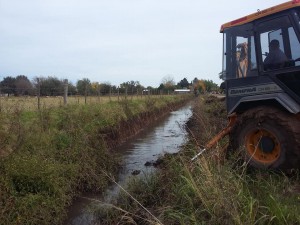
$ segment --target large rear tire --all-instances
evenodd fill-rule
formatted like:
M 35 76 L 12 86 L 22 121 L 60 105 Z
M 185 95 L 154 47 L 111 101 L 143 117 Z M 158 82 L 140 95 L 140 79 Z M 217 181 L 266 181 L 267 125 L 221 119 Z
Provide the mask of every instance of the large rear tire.
M 288 113 L 276 108 L 260 106 L 247 111 L 238 116 L 238 120 L 230 135 L 230 140 L 233 150 L 238 150 L 247 164 L 255 168 L 276 169 L 286 171 L 292 169 L 300 169 L 300 123 L 299 116 Z

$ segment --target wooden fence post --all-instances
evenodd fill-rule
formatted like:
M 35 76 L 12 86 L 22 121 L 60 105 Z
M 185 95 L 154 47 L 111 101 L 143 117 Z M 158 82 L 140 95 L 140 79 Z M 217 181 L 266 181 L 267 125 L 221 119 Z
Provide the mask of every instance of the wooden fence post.
M 40 78 L 37 78 L 38 94 L 37 92 L 38 104 L 38 110 L 40 110 Z
M 97 87 L 97 92 L 98 98 L 98 102 L 100 102 L 100 86 L 98 82 Z
M 67 105 L 68 89 L 68 79 L 65 79 L 64 82 L 64 97 L 63 95 L 64 101 L 64 105 Z
M 111 102 L 112 89 L 111 85 L 110 87 L 109 92 L 109 99 Z
M 85 84 L 85 106 L 87 103 L 87 84 Z

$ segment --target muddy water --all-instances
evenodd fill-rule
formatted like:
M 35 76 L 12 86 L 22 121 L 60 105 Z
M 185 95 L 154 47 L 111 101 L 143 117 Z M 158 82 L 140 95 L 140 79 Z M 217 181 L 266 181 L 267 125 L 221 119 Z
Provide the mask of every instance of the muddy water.
M 191 107 L 189 103 L 188 105 L 178 110 L 172 112 L 166 117 L 161 120 L 157 121 L 150 126 L 147 127 L 140 133 L 131 140 L 125 143 L 117 149 L 124 157 L 124 163 L 122 167 L 122 170 L 116 180 L 121 186 L 125 187 L 126 183 L 126 180 L 133 176 L 144 176 L 156 170 L 154 166 L 146 166 L 145 163 L 151 163 L 156 161 L 158 157 L 166 153 L 174 153 L 178 151 L 181 145 L 185 143 L 187 135 L 184 126 L 185 124 L 192 114 Z M 93 216 L 89 209 L 95 204 L 101 206 L 100 202 L 107 203 L 111 203 L 120 190 L 119 186 L 115 185 L 111 185 L 102 196 L 88 195 L 78 198 L 70 209 L 68 215 L 68 220 L 63 224 L 68 225 L 89 225 L 93 224 Z M 96 199 L 99 201 L 94 201 L 89 199 Z

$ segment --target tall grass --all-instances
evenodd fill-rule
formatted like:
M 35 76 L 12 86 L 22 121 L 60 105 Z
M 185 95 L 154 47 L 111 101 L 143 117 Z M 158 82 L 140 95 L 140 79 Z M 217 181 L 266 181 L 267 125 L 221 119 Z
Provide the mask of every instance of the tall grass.
M 190 160 L 202 145 L 226 124 L 224 102 L 206 98 L 197 100 L 194 110 L 194 117 L 189 123 L 191 139 L 178 155 L 168 155 L 163 158 L 163 164 L 161 170 L 150 177 L 131 181 L 127 191 L 145 207 L 149 210 L 164 224 L 179 224 L 183 225 L 192 224 L 263 224 L 300 224 L 300 181 L 299 176 L 289 177 L 275 172 L 260 170 L 249 171 L 245 166 L 237 163 L 239 159 L 235 156 L 229 159 L 224 159 L 223 145 L 225 145 L 226 139 L 221 142 L 217 147 L 204 153 L 194 163 Z M 103 214 L 101 216 L 101 224 L 142 224 L 155 224 L 156 220 L 138 205 L 133 202 L 131 197 L 124 193 L 116 204 L 118 208 L 122 208 L 123 211 L 112 209 L 113 218 L 104 219 Z M 132 223 L 127 223 L 129 216 Z M 127 219 L 123 220 L 125 214 Z
M 66 207 L 71 204 L 74 197 L 85 191 L 100 192 L 104 190 L 111 181 L 103 174 L 103 170 L 108 174 L 115 174 L 119 168 L 120 156 L 108 147 L 106 136 L 108 131 L 118 131 L 120 122 L 130 120 L 145 112 L 151 112 L 185 100 L 180 97 L 166 97 L 153 100 L 147 98 L 120 102 L 109 102 L 101 104 L 79 105 L 70 105 L 65 107 L 45 108 L 39 111 L 27 111 L 16 107 L 14 111 L 9 113 L 0 112 L 0 142 L 1 146 L 0 153 L 0 224 L 60 224 L 66 216 Z
M 41 109 L 57 108 L 58 107 L 64 106 L 64 100 L 62 96 L 46 96 L 42 97 L 22 96 L 12 96 L 6 97 L 0 96 L 0 112 L 6 112 L 11 113 L 18 109 L 29 111 L 36 111 L 40 108 Z M 127 96 L 123 94 L 119 96 L 115 95 L 107 96 L 108 95 L 102 96 L 69 96 L 67 98 L 67 105 L 82 105 L 105 104 L 109 102 L 115 102 L 127 100 L 134 100 L 132 101 L 140 100 L 144 101 L 147 99 L 152 99 L 161 98 L 165 99 L 170 98 L 174 98 L 174 95 L 131 95 Z

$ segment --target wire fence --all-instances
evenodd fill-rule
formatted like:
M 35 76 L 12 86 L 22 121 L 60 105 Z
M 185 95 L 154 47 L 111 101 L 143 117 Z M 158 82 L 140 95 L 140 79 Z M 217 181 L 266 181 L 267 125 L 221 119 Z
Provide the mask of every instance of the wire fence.
M 156 89 L 150 90 L 125 90 L 123 93 L 118 90 L 112 90 L 104 92 L 100 92 L 93 94 L 87 93 L 83 95 L 74 94 L 66 89 L 59 92 L 53 92 L 53 96 L 41 96 L 37 90 L 34 95 L 18 95 L 18 96 L 10 94 L 4 92 L 0 93 L 0 112 L 13 112 L 17 110 L 25 110 L 31 111 L 44 109 L 64 106 L 67 105 L 95 104 L 99 104 L 104 103 L 110 101 L 117 101 L 138 99 L 147 98 L 153 98 L 162 97 L 167 95 L 171 95 L 176 94 L 172 91 L 164 91 Z

